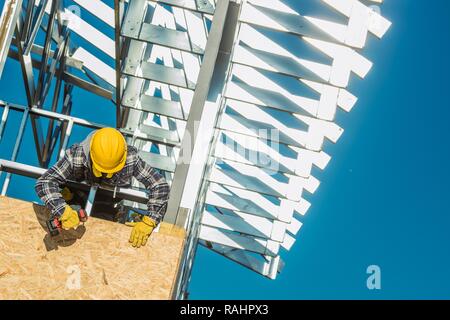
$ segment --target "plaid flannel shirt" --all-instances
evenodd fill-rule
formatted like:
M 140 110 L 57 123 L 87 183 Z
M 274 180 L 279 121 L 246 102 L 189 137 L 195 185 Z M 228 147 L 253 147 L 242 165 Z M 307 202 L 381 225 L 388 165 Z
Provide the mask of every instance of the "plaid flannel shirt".
M 61 185 L 65 184 L 67 180 L 78 181 L 94 182 L 99 180 L 92 173 L 89 155 L 89 144 L 92 134 L 87 139 L 80 144 L 75 144 L 65 152 L 65 156 L 43 174 L 36 182 L 35 189 L 38 195 L 50 210 L 52 215 L 61 216 L 65 209 L 66 203 L 61 194 Z M 136 147 L 128 146 L 127 157 L 125 165 L 123 169 L 113 175 L 111 179 L 103 179 L 102 182 L 113 187 L 131 187 L 131 179 L 134 177 L 143 184 L 150 194 L 148 202 L 148 216 L 158 223 L 163 219 L 166 210 L 169 192 L 169 187 L 163 176 L 155 169 L 150 166 L 139 157 Z

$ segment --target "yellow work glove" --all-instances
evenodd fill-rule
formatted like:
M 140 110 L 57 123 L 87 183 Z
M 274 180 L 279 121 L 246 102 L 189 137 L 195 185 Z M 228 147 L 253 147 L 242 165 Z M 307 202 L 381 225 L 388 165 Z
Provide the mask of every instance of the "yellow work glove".
M 145 246 L 146 243 L 153 230 L 156 226 L 156 222 L 150 218 L 145 215 L 140 222 L 127 222 L 126 225 L 133 227 L 129 241 L 133 246 L 138 248 L 141 246 Z
M 66 202 L 72 200 L 74 195 L 73 194 L 70 190 L 69 188 L 65 187 L 61 190 L 61 194 L 63 198 Z
M 79 217 L 77 211 L 71 208 L 70 206 L 66 205 L 64 213 L 62 214 L 60 219 L 62 226 L 63 229 L 68 230 L 73 228 L 75 229 L 80 223 Z

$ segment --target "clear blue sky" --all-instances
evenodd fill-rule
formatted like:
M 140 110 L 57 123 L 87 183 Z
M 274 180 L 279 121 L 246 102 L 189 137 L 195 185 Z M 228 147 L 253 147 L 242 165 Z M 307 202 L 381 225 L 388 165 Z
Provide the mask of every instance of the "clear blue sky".
M 267 280 L 201 247 L 198 252 L 190 289 L 192 299 L 211 298 L 325 299 L 434 298 L 450 298 L 450 211 L 448 203 L 450 191 L 450 126 L 449 75 L 450 23 L 448 17 L 450 2 L 442 0 L 438 1 L 386 0 L 382 7 L 383 15 L 393 22 L 393 26 L 382 40 L 370 39 L 365 54 L 375 64 L 365 81 L 354 77 L 349 90 L 360 98 L 351 114 L 341 113 L 336 121 L 346 130 L 337 145 L 327 144 L 325 149 L 333 158 L 324 172 L 315 171 L 322 183 L 315 195 L 308 198 L 312 203 L 293 248 L 282 255 L 287 265 L 276 281 Z M 381 291 L 369 291 L 366 286 L 366 267 L 373 264 L 381 266 Z
M 360 98 L 351 114 L 340 113 L 336 122 L 346 130 L 338 144 L 327 143 L 325 149 L 333 158 L 326 170 L 313 172 L 323 182 L 316 193 L 308 198 L 313 206 L 302 220 L 304 224 L 291 251 L 282 253 L 287 266 L 275 281 L 266 279 L 200 246 L 195 264 L 190 291 L 192 299 L 311 299 L 450 298 L 450 211 L 448 205 L 450 173 L 450 131 L 448 122 L 450 118 L 449 85 L 450 22 L 448 18 L 450 3 L 444 0 L 424 1 L 400 0 L 386 0 L 382 7 L 383 14 L 394 24 L 382 41 L 370 38 L 364 54 L 375 64 L 365 81 L 354 77 L 349 90 Z M 111 104 L 90 94 L 79 91 L 75 99 L 74 115 L 82 116 L 93 105 L 100 111 L 89 120 L 113 124 L 114 111 Z M 9 60 L 0 83 L 0 99 L 24 103 L 22 79 L 18 78 L 18 63 Z M 37 200 L 32 191 L 33 180 L 15 176 L 9 191 L 10 196 L 32 200 Z M 0 147 L 0 157 L 10 157 L 19 114 L 13 114 Z M 369 291 L 366 287 L 366 267 L 373 264 L 381 266 L 381 291 Z M 18 161 L 36 164 L 32 134 L 28 127 Z M 87 130 L 75 129 L 71 144 L 83 138 Z M 1 185 L 5 174 L 1 174 Z

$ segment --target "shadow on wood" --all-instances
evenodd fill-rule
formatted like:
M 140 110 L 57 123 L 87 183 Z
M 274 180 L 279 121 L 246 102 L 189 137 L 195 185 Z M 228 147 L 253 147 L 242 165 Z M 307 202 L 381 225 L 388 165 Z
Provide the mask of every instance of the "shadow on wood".
M 50 215 L 48 210 L 44 207 L 33 203 L 33 209 L 37 219 L 40 225 L 46 233 L 43 239 L 45 246 L 47 251 L 57 250 L 60 245 L 64 247 L 73 245 L 77 240 L 82 238 L 86 231 L 85 225 L 80 225 L 77 229 L 65 230 L 61 230 L 59 235 L 55 236 L 51 236 L 47 228 L 46 223 L 49 219 Z

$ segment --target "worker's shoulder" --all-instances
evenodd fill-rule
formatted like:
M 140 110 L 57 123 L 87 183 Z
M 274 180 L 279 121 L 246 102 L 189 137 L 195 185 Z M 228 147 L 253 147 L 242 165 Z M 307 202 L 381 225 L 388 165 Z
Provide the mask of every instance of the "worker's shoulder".
M 126 166 L 133 167 L 137 165 L 139 160 L 138 151 L 136 147 L 128 145 L 127 148 L 127 153 Z
M 133 163 L 137 161 L 138 159 L 138 151 L 136 147 L 128 145 L 127 148 L 127 162 L 129 163 Z
M 127 152 L 128 156 L 135 156 L 139 153 L 138 152 L 137 148 L 133 146 L 127 145 Z
M 75 143 L 67 149 L 66 153 L 67 153 L 71 156 L 76 156 L 80 157 L 84 155 L 84 152 L 82 144 L 76 143 Z

